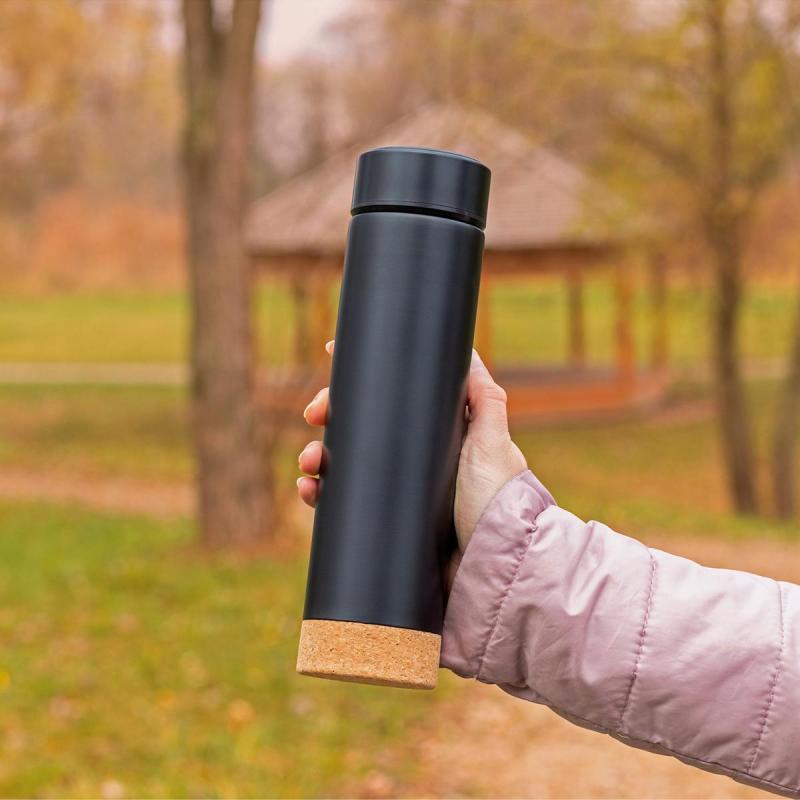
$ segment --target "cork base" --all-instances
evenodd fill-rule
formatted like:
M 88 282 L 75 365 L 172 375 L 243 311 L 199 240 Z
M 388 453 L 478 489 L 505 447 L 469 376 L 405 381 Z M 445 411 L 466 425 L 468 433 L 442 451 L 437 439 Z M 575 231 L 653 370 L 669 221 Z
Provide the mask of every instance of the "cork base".
M 441 636 L 432 633 L 394 627 L 333 620 L 304 620 L 301 629 L 297 666 L 297 671 L 301 674 L 337 680 L 406 688 L 435 689 L 438 674 Z

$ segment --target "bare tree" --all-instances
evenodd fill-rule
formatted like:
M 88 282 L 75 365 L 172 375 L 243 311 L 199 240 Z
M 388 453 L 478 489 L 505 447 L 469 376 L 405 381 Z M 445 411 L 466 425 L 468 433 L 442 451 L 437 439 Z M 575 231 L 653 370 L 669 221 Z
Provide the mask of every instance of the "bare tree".
M 796 512 L 796 476 L 795 459 L 800 411 L 800 303 L 798 303 L 788 375 L 781 396 L 778 408 L 773 447 L 773 478 L 776 514 L 780 517 L 786 519 L 793 517 Z
M 788 519 L 794 516 L 797 510 L 796 487 L 796 453 L 800 412 L 800 296 L 798 296 L 792 344 L 789 359 L 789 368 L 778 405 L 773 443 L 773 487 L 776 513 L 780 518 Z M 788 150 L 791 155 L 800 138 L 800 86 L 797 81 L 800 74 L 800 54 L 797 47 L 797 38 L 800 33 L 800 6 L 787 0 L 777 42 L 783 57 L 783 73 L 786 85 L 788 142 Z M 800 172 L 795 166 L 794 184 L 800 193 Z
M 740 311 L 742 296 L 742 209 L 735 199 L 736 184 L 733 172 L 734 144 L 736 120 L 732 109 L 735 79 L 730 66 L 730 36 L 727 24 L 727 0 L 707 0 L 705 7 L 705 24 L 707 35 L 708 71 L 709 171 L 703 216 L 716 279 L 716 311 L 714 315 L 714 361 L 719 417 L 722 430 L 722 442 L 730 492 L 738 512 L 753 513 L 759 509 L 756 489 L 754 448 L 738 352 Z
M 198 467 L 198 501 L 201 538 L 208 545 L 250 544 L 267 534 L 272 513 L 265 460 L 254 400 L 254 364 L 250 315 L 250 285 L 241 227 L 247 196 L 247 170 L 250 142 L 255 43 L 261 9 L 260 0 L 235 0 L 227 15 L 210 0 L 184 0 L 186 107 L 184 156 L 192 319 L 191 344 L 193 435 Z
M 754 438 L 740 362 L 740 318 L 745 285 L 743 265 L 745 239 L 751 229 L 755 209 L 764 190 L 786 163 L 787 153 L 798 132 L 784 111 L 786 92 L 779 76 L 783 53 L 774 36 L 770 16 L 760 5 L 743 0 L 684 0 L 655 24 L 634 16 L 633 28 L 622 15 L 611 15 L 601 32 L 599 49 L 609 69 L 609 81 L 620 81 L 619 87 L 610 93 L 607 114 L 610 133 L 605 149 L 606 163 L 616 163 L 617 186 L 638 201 L 636 205 L 650 207 L 654 220 L 671 220 L 674 230 L 699 234 L 709 253 L 714 283 L 712 322 L 713 367 L 725 473 L 733 505 L 738 512 L 753 513 L 759 510 Z

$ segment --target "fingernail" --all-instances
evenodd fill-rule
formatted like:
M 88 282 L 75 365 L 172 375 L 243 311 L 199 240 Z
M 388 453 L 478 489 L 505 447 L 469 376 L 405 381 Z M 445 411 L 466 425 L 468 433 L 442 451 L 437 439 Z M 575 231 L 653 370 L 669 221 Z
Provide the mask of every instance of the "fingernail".
M 300 485 L 303 479 L 302 477 L 301 477 L 296 480 L 296 485 L 299 490 L 300 486 Z
M 325 345 L 325 349 L 329 354 L 332 352 L 335 340 L 329 340 Z
M 304 418 L 307 419 L 308 414 L 310 410 L 314 405 L 317 401 L 320 395 L 319 391 L 315 396 L 309 403 L 306 407 L 303 413 Z
M 472 351 L 473 358 L 479 365 L 484 366 L 484 363 L 481 358 L 478 352 L 474 347 Z

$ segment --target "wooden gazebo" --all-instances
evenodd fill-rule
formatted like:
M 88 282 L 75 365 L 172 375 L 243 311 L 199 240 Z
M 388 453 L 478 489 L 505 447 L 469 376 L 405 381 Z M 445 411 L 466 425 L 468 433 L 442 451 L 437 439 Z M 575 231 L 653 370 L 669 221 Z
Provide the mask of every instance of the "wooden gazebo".
M 662 395 L 666 382 L 665 273 L 658 252 L 632 236 L 611 235 L 598 223 L 601 213 L 620 208 L 613 196 L 598 189 L 578 167 L 482 113 L 451 106 L 430 105 L 385 129 L 379 136 L 338 154 L 256 202 L 246 223 L 246 241 L 255 272 L 288 282 L 295 307 L 294 362 L 287 367 L 269 370 L 262 376 L 261 397 L 272 411 L 299 412 L 311 392 L 325 382 L 329 366 L 320 343 L 333 335 L 332 290 L 341 274 L 356 155 L 370 148 L 389 145 L 423 146 L 460 152 L 478 158 L 493 170 L 476 345 L 508 394 L 512 422 L 581 417 L 619 412 L 652 403 Z M 525 281 L 536 275 L 561 276 L 568 299 L 568 352 L 562 365 L 504 364 L 493 357 L 493 321 L 488 303 L 493 288 L 501 282 Z M 614 357 L 611 365 L 592 366 L 587 362 L 584 280 L 597 273 L 613 283 L 615 300 Z M 645 257 L 651 281 L 650 352 L 643 366 L 637 362 L 633 332 L 633 288 L 636 273 Z

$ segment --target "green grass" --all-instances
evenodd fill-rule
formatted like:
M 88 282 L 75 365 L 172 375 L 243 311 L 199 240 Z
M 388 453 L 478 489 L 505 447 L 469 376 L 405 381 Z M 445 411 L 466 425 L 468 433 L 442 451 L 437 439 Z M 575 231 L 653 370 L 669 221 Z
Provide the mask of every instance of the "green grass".
M 439 702 L 451 702 L 458 685 L 449 679 L 435 696 L 302 679 L 293 673 L 304 578 L 305 556 L 249 559 L 201 555 L 191 549 L 192 524 L 186 520 L 165 521 L 40 504 L 0 502 L 0 796 L 96 796 L 122 790 L 129 796 L 239 796 L 312 797 L 351 793 L 375 766 L 399 787 L 414 779 L 414 735 Z M 532 466 L 564 506 L 585 518 L 599 519 L 641 539 L 661 532 L 741 538 L 797 536 L 797 527 L 767 520 L 737 519 L 727 513 L 713 421 L 705 415 L 676 416 L 670 420 L 643 419 L 607 424 L 564 426 L 514 432 Z M 178 480 L 189 475 L 182 394 L 171 389 L 0 388 L 0 462 L 40 469 L 43 482 L 64 470 L 100 478 L 105 474 Z M 774 400 L 774 385 L 751 387 L 763 445 Z M 282 464 L 288 486 L 295 459 L 287 454 Z
M 118 781 L 127 796 L 156 797 L 315 797 L 347 790 L 342 780 L 357 780 L 377 763 L 388 776 L 407 777 L 413 768 L 403 747 L 408 726 L 419 722 L 443 696 L 331 683 L 298 677 L 293 670 L 304 579 L 303 560 L 204 558 L 186 548 L 193 531 L 188 522 L 160 523 L 144 518 L 93 513 L 74 509 L 0 502 L 0 755 L 0 795 L 95 797 L 107 792 Z
M 304 579 L 305 557 L 242 559 L 202 556 L 191 549 L 192 523 L 0 500 L 0 796 L 95 796 L 123 791 L 127 796 L 248 796 L 307 797 L 349 794 L 375 766 L 400 788 L 415 775 L 415 732 L 457 688 L 449 679 L 435 696 L 299 679 L 293 670 Z M 713 419 L 707 414 L 677 413 L 672 417 L 514 431 L 530 463 L 563 506 L 586 518 L 599 519 L 641 539 L 662 532 L 742 538 L 797 536 L 797 525 L 734 517 L 728 513 Z M 192 472 L 184 391 L 172 388 L 0 386 L 0 466 L 40 473 L 43 484 L 64 474 L 100 481 L 107 477 L 173 482 L 189 481 Z M 116 339 L 56 326 L 61 313 L 53 299 L 53 319 L 23 320 L 34 341 L 0 339 L 0 360 L 37 352 L 42 360 L 84 360 L 108 347 L 100 360 L 168 360 L 181 353 L 161 336 L 148 339 L 151 356 L 140 355 L 141 310 L 147 297 L 118 301 L 130 311 L 107 315 L 120 329 Z M 502 358 L 556 358 L 566 343 L 555 334 L 564 317 L 560 286 L 545 284 L 495 296 L 505 326 L 496 334 L 497 352 Z M 767 289 L 748 310 L 749 353 L 763 357 L 781 353 L 791 300 Z M 702 336 L 689 325 L 706 301 L 688 292 L 675 307 L 674 347 L 690 361 L 702 353 Z M 591 286 L 590 342 L 595 359 L 609 356 L 610 338 L 603 339 L 611 303 L 601 286 Z M 776 387 L 760 383 L 750 388 L 764 458 Z M 179 331 L 182 312 L 162 296 L 162 331 Z M 280 458 L 281 476 L 291 492 L 295 442 L 290 440 Z M 105 315 L 99 297 L 74 318 L 85 322 Z M 703 402 L 705 389 L 689 388 L 678 399 Z M 0 312 L 0 328 L 11 323 Z
M 567 300 L 563 282 L 554 278 L 493 286 L 491 302 L 493 324 L 492 341 L 497 361 L 558 363 L 566 360 L 568 351 Z M 742 322 L 742 351 L 745 358 L 762 359 L 785 357 L 796 307 L 795 288 L 763 283 L 752 286 L 744 306 Z M 705 363 L 710 355 L 709 291 L 683 284 L 671 287 L 668 303 L 670 361 L 678 365 Z M 585 294 L 587 356 L 592 363 L 610 363 L 614 356 L 614 332 L 616 313 L 613 285 L 605 279 L 595 278 L 586 283 Z M 641 284 L 634 293 L 633 314 L 634 339 L 638 358 L 644 362 L 648 359 L 652 334 L 650 298 Z
M 170 388 L 102 387 L 0 386 L 0 464 L 28 470 L 53 471 L 92 478 L 121 477 L 171 481 L 188 480 L 192 473 L 185 397 L 182 390 Z
M 193 523 L 0 500 L 0 796 L 245 796 L 310 797 L 351 793 L 375 766 L 399 787 L 414 777 L 414 732 L 455 687 L 449 679 L 435 696 L 301 679 L 293 673 L 306 557 L 242 559 L 202 556 L 191 549 Z M 672 417 L 514 431 L 531 465 L 563 505 L 584 518 L 599 519 L 642 539 L 659 532 L 732 537 L 797 537 L 797 526 L 731 516 L 728 512 L 714 421 L 710 414 L 677 413 Z M 93 481 L 112 478 L 165 482 L 188 482 L 192 473 L 185 392 L 177 388 L 0 386 L 0 466 L 40 475 L 43 485 L 61 475 Z M 79 362 L 175 362 L 185 357 L 187 320 L 185 300 L 178 292 L 0 297 L 0 361 Z M 547 280 L 496 287 L 492 296 L 494 353 L 498 361 L 561 361 L 566 351 L 566 298 L 561 282 Z M 754 287 L 745 309 L 744 336 L 747 357 L 770 358 L 785 355 L 794 304 L 793 291 L 765 284 Z M 670 298 L 673 361 L 702 363 L 708 350 L 707 292 L 677 286 Z M 256 300 L 262 359 L 285 364 L 292 349 L 290 304 L 287 291 L 262 288 Z M 587 287 L 587 340 L 593 361 L 612 358 L 614 306 L 610 285 L 594 280 Z M 765 456 L 776 386 L 761 383 L 750 388 L 762 460 Z M 635 301 L 635 332 L 640 358 L 648 352 L 647 298 L 640 289 Z M 285 499 L 292 492 L 297 434 L 290 435 L 279 457 Z M 703 402 L 705 389 L 693 388 L 687 398 Z
M 187 332 L 186 299 L 181 293 L 130 292 L 124 293 L 91 293 L 55 294 L 43 296 L 3 296 L 0 301 L 0 361 L 58 362 L 175 361 L 184 358 Z
M 178 292 L 129 292 L 95 294 L 11 295 L 0 297 L 0 361 L 65 362 L 173 362 L 185 359 L 188 328 L 186 296 Z M 505 284 L 497 282 L 492 291 L 493 347 L 497 360 L 554 362 L 563 360 L 567 351 L 566 294 L 562 280 L 542 279 Z M 795 307 L 795 288 L 762 282 L 752 285 L 745 306 L 742 337 L 745 356 L 757 359 L 784 356 Z M 708 351 L 708 290 L 683 284 L 672 287 L 669 298 L 671 352 L 675 364 L 704 362 Z M 262 285 L 255 300 L 260 356 L 266 363 L 281 364 L 290 360 L 293 347 L 293 313 L 289 293 L 283 284 Z M 612 358 L 615 309 L 612 285 L 606 279 L 596 278 L 586 282 L 587 344 L 592 361 L 607 362 Z M 635 293 L 634 316 L 637 351 L 645 359 L 649 344 L 649 299 L 641 284 Z M 335 308 L 336 292 L 332 290 L 331 307 Z
M 781 523 L 768 518 L 735 517 L 731 514 L 722 470 L 717 428 L 709 409 L 693 413 L 689 406 L 684 414 L 676 410 L 687 399 L 679 397 L 672 401 L 677 403 L 674 419 L 642 418 L 603 424 L 564 426 L 514 432 L 514 436 L 541 480 L 552 490 L 559 504 L 585 519 L 597 519 L 642 539 L 650 532 L 670 532 L 701 536 L 756 536 L 797 537 L 797 523 Z M 750 402 L 754 412 L 761 474 L 766 474 L 769 437 L 776 391 L 774 383 L 760 383 L 750 387 Z M 693 389 L 694 401 L 704 400 L 703 389 Z M 768 486 L 763 486 L 763 497 L 768 498 Z
M 129 291 L 125 292 L 84 293 L 40 295 L 0 295 L 0 361 L 129 363 L 142 362 L 170 363 L 184 360 L 187 352 L 189 327 L 187 297 L 181 292 Z M 257 325 L 263 358 L 270 363 L 283 363 L 291 349 L 291 307 L 287 290 L 279 286 L 263 288 L 256 296 Z
M 553 490 L 561 503 L 582 516 L 601 519 L 628 531 L 677 530 L 699 534 L 749 531 L 781 535 L 787 528 L 768 521 L 734 520 L 729 513 L 719 454 L 717 430 L 709 409 L 679 411 L 687 400 L 694 403 L 707 401 L 706 388 L 698 387 L 672 395 L 675 416 L 668 420 L 637 418 L 617 422 L 558 426 L 514 431 L 533 468 Z M 66 475 L 94 480 L 109 478 L 170 482 L 189 481 L 192 473 L 185 394 L 178 389 L 78 387 L 0 387 L 0 465 L 47 475 Z M 776 388 L 774 383 L 761 383 L 750 387 L 762 462 L 766 461 Z M 296 452 L 302 443 L 318 434 L 310 429 L 289 432 L 279 455 L 281 480 L 290 491 L 296 471 Z
M 179 483 L 191 480 L 194 472 L 189 433 L 188 400 L 184 390 L 170 387 L 44 386 L 0 386 L 0 465 L 33 474 L 40 472 L 45 476 L 62 475 L 89 480 L 118 479 L 152 482 Z M 293 486 L 298 445 L 318 433 L 309 428 L 306 432 L 291 430 L 279 443 L 278 458 L 281 475 L 287 486 Z

